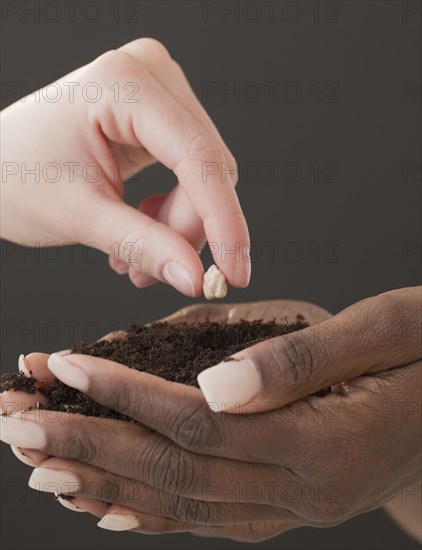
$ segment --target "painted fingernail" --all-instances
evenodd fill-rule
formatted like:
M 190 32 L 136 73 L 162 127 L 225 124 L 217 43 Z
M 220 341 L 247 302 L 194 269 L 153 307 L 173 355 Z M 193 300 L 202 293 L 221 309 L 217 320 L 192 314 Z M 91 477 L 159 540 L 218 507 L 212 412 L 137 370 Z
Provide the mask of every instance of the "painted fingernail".
M 50 355 L 48 362 L 48 367 L 52 373 L 64 383 L 83 392 L 87 391 L 88 385 L 88 379 L 81 367 L 70 360 L 69 356 L 64 357 L 54 353 Z
M 114 531 L 125 531 L 133 529 L 139 526 L 139 522 L 136 516 L 129 515 L 123 514 L 107 514 L 99 521 L 97 525 L 101 528 Z
M 257 370 L 253 363 L 250 359 L 239 359 L 220 363 L 201 372 L 198 376 L 198 383 L 208 403 L 215 412 L 222 412 L 226 410 L 232 410 L 241 405 L 249 403 L 260 393 L 261 387 L 261 381 Z
M 11 416 L 2 416 L 1 422 L 0 437 L 1 441 L 17 447 L 41 449 L 46 445 L 46 438 L 43 429 L 36 423 L 19 417 L 17 418 L 13 415 Z
M 27 367 L 25 362 L 25 358 L 24 354 L 22 354 L 19 356 L 18 363 L 18 368 L 20 373 L 29 378 L 31 377 L 31 375 Z
M 141 288 L 148 286 L 158 281 L 157 280 L 157 279 L 147 274 L 141 273 L 137 273 L 131 276 L 131 280 L 136 287 Z
M 76 505 L 73 498 L 65 495 L 56 494 L 57 501 L 63 506 L 68 509 L 77 512 L 86 512 L 80 506 Z
M 195 297 L 195 291 L 191 274 L 183 265 L 177 262 L 168 262 L 163 269 L 162 274 L 167 283 L 171 285 L 179 291 L 184 294 L 191 297 Z
M 35 490 L 52 493 L 59 493 L 71 494 L 80 489 L 81 488 L 81 484 L 77 476 L 68 471 L 56 470 L 49 468 L 37 468 L 33 471 L 28 483 L 29 487 Z
M 11 449 L 14 454 L 20 461 L 29 466 L 33 467 L 37 467 L 38 465 L 37 461 L 32 458 L 32 454 L 30 449 L 25 449 L 25 451 L 21 448 L 14 445 L 11 445 Z M 34 459 L 35 457 L 36 451 L 33 451 Z

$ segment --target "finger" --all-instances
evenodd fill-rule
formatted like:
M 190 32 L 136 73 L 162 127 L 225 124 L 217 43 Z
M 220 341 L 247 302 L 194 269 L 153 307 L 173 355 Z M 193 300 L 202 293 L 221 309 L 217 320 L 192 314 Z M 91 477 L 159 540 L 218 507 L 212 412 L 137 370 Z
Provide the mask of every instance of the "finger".
M 190 531 L 196 529 L 196 526 L 192 524 L 181 523 L 175 520 L 138 511 L 122 505 L 110 504 L 100 501 L 90 500 L 76 496 L 58 496 L 57 499 L 60 504 L 73 511 L 80 512 L 87 512 L 101 519 L 98 523 L 98 527 L 108 530 L 115 531 L 126 531 L 130 530 L 146 534 L 160 534 Z
M 117 330 L 109 333 L 105 335 L 98 340 L 99 342 L 104 341 L 110 342 L 116 339 L 120 339 L 125 337 L 128 333 L 124 330 Z
M 2 414 L 8 415 L 17 413 L 19 411 L 26 410 L 37 409 L 40 403 L 47 408 L 48 401 L 44 394 L 37 391 L 33 394 L 22 391 L 17 391 L 9 390 L 1 394 L 0 399 L 0 407 Z M 36 378 L 40 385 L 45 388 L 56 379 L 47 366 L 48 354 L 40 353 L 31 353 L 25 357 L 22 353 L 18 362 L 19 371 L 26 376 Z M 33 449 L 11 445 L 11 449 L 15 456 L 23 463 L 30 466 L 35 467 L 48 458 L 48 455 L 40 451 Z
M 134 419 L 171 440 L 180 447 L 198 455 L 209 455 L 267 464 L 281 464 L 292 469 L 296 468 L 304 452 L 304 440 L 298 437 L 299 424 L 297 420 L 304 419 L 303 429 L 308 429 L 303 411 L 295 409 L 296 405 L 292 405 L 287 411 L 282 410 L 256 414 L 259 410 L 252 408 L 249 415 L 240 419 L 234 415 L 216 415 L 209 409 L 200 391 L 196 388 L 168 381 L 156 376 L 125 367 L 112 361 L 85 355 L 74 355 L 58 358 L 53 354 L 49 361 L 49 367 L 56 376 L 65 383 L 81 391 L 97 402 Z M 283 449 L 282 457 L 280 457 L 279 440 L 289 440 Z M 250 444 L 251 428 L 253 428 L 254 445 Z M 275 441 L 273 436 L 276 429 L 278 436 Z M 291 437 L 293 426 L 295 437 Z M 268 440 L 274 442 L 268 446 Z
M 169 518 L 155 515 L 143 512 L 137 511 L 125 506 L 113 504 L 102 517 L 101 521 L 97 525 L 103 529 L 115 531 L 125 531 L 130 530 L 146 534 L 159 534 L 183 532 L 188 532 L 197 528 L 194 524 L 182 522 Z
M 108 261 L 110 266 L 114 271 L 120 275 L 126 274 L 129 272 L 129 268 L 130 266 L 125 262 L 117 260 L 111 255 L 108 257 Z
M 92 222 L 85 230 L 90 231 L 90 239 L 98 244 L 99 248 L 107 253 L 114 252 L 116 261 L 128 263 L 131 269 L 166 283 L 172 286 L 182 293 L 190 297 L 199 296 L 202 292 L 203 266 L 197 253 L 185 239 L 166 225 L 156 221 L 119 200 L 111 200 L 107 197 L 91 197 L 96 204 L 95 208 L 90 208 L 93 217 Z
M 220 134 L 212 121 L 194 93 L 180 65 L 173 60 L 169 53 L 163 45 L 155 39 L 147 38 L 141 38 L 133 41 L 119 48 L 119 50 L 130 54 L 142 64 L 171 96 L 205 128 L 209 135 L 221 144 L 224 151 L 225 157 L 232 170 L 228 170 L 227 174 L 235 185 L 236 182 L 235 163 L 232 159 L 232 155 L 223 140 Z
M 291 519 L 295 517 L 292 512 L 274 506 L 258 504 L 241 504 L 234 502 L 213 502 L 191 499 L 167 493 L 131 479 L 119 476 L 113 478 L 110 473 L 89 465 L 71 460 L 52 458 L 45 462 L 42 467 L 34 470 L 29 481 L 29 486 L 33 489 L 46 492 L 55 492 L 90 498 L 123 505 L 139 511 L 154 515 L 167 517 L 182 523 L 194 525 L 225 525 L 240 522 L 268 519 Z
M 1 393 L 0 397 L 1 413 L 5 415 L 13 414 L 21 410 L 28 410 L 38 408 L 39 404 L 46 406 L 48 405 L 48 401 L 44 394 L 39 391 L 35 391 L 31 393 L 21 390 L 8 390 Z M 48 355 L 40 353 L 32 353 L 25 357 L 22 353 L 18 361 L 18 367 L 21 374 L 28 378 L 34 378 L 38 381 L 36 387 L 40 388 L 45 388 L 56 378 L 48 368 L 47 363 Z
M 49 354 L 38 352 L 33 352 L 25 356 L 21 355 L 19 359 L 19 370 L 26 375 L 30 375 L 37 379 L 37 381 L 41 384 L 43 388 L 47 388 L 50 384 L 54 382 L 55 377 L 48 368 L 47 363 Z M 69 350 L 65 350 L 66 354 Z
M 11 445 L 10 447 L 14 455 L 23 463 L 27 465 L 32 467 L 36 467 L 42 464 L 48 457 L 45 453 L 33 449 L 29 449 L 15 446 L 16 445 Z
M 118 51 L 103 55 L 92 67 L 92 77 L 97 76 L 101 82 L 105 79 L 103 75 L 112 73 L 114 79 L 121 79 L 123 83 L 129 79 L 141 83 L 142 88 L 137 97 L 148 109 L 139 108 L 139 103 L 128 103 L 114 102 L 111 97 L 96 105 L 91 114 L 91 121 L 100 127 L 108 139 L 133 145 L 143 146 L 156 158 L 169 168 L 175 172 L 195 211 L 202 221 L 209 242 L 224 243 L 227 250 L 238 250 L 244 252 L 249 247 L 249 236 L 245 220 L 236 194 L 231 182 L 224 181 L 217 169 L 225 162 L 224 152 L 220 143 L 213 139 L 199 123 L 156 81 L 148 70 L 142 67 L 131 55 Z M 240 258 L 235 258 L 231 254 L 225 263 L 216 255 L 215 260 L 233 286 L 247 286 L 249 278 L 250 264 L 246 254 L 240 254 Z M 110 238 L 101 238 L 101 230 L 99 235 L 92 235 L 95 242 L 107 241 L 106 248 L 115 241 L 115 234 Z M 216 169 L 208 174 L 205 183 L 203 174 L 205 165 Z M 125 229 L 119 241 L 128 242 L 127 230 L 130 226 L 124 224 Z M 94 212 L 91 230 L 106 216 L 101 216 L 101 220 L 96 220 Z M 155 272 L 145 269 L 150 275 L 155 276 Z M 129 237 L 133 239 L 133 230 L 130 230 Z
M 186 111 L 192 115 L 213 139 L 220 144 L 223 150 L 225 159 L 225 166 L 220 169 L 224 170 L 228 180 L 235 186 L 237 182 L 237 169 L 235 160 L 224 142 L 215 126 L 195 95 L 182 69 L 172 58 L 164 46 L 156 40 L 149 38 L 141 38 L 124 45 L 120 50 L 129 53 L 145 67 L 161 85 Z M 202 221 L 196 214 L 185 192 L 181 187 L 177 186 L 170 194 L 158 213 L 157 220 L 169 225 L 188 240 L 198 250 L 202 249 L 205 237 Z
M 9 415 L 14 414 L 22 410 L 26 410 L 37 409 L 39 402 L 46 406 L 48 405 L 48 401 L 46 397 L 39 392 L 32 393 L 32 394 L 21 391 L 9 390 L 2 393 L 0 397 L 1 409 L 1 414 L 8 416 Z
M 159 320 L 170 324 L 183 323 L 188 323 L 192 324 L 206 321 L 207 320 L 214 322 L 227 322 L 229 318 L 229 313 L 232 307 L 232 304 L 215 304 L 206 303 L 202 304 L 193 304 L 195 305 L 185 307 Z
M 90 500 L 78 496 L 58 495 L 57 500 L 61 505 L 72 511 L 79 512 L 87 512 L 101 519 L 98 523 L 98 527 L 108 530 L 115 531 L 125 531 L 130 530 L 146 534 L 159 534 L 192 531 L 196 529 L 195 525 L 186 523 L 182 523 L 172 519 L 158 516 L 139 511 L 122 505 L 112 504 L 96 500 Z
M 224 526 L 220 529 L 195 529 L 191 534 L 201 537 L 226 538 L 240 542 L 260 542 L 265 541 L 286 532 L 299 527 L 297 522 L 284 521 L 274 521 L 252 522 L 241 524 L 237 524 L 230 526 Z
M 89 499 L 77 496 L 62 495 L 55 495 L 58 502 L 67 509 L 77 512 L 87 512 L 102 519 L 97 525 L 104 529 L 114 531 L 124 531 L 131 530 L 146 534 L 159 534 L 181 532 L 195 530 L 196 526 L 192 524 L 182 523 L 172 519 L 158 516 L 139 511 L 122 505 L 110 504 L 103 501 Z
M 108 419 L 88 418 L 78 415 L 40 411 L 10 416 L 2 429 L 2 440 L 14 444 L 24 445 L 39 450 L 56 457 L 71 458 L 85 462 L 107 471 L 109 475 L 108 482 L 112 481 L 111 473 L 128 478 L 170 494 L 208 501 L 246 502 L 254 489 L 254 502 L 258 504 L 291 505 L 286 499 L 286 494 L 268 486 L 268 481 L 275 477 L 280 486 L 296 483 L 296 478 L 286 470 L 266 464 L 255 464 L 196 454 L 186 450 L 159 434 L 132 423 L 124 423 Z M 115 452 L 116 448 L 125 449 L 125 459 Z M 231 491 L 227 489 L 234 483 L 238 489 Z M 109 501 L 103 495 L 95 498 Z M 116 486 L 120 482 L 116 477 Z
M 101 517 L 107 513 L 111 506 L 110 504 L 102 501 L 94 500 L 90 500 L 80 497 L 76 496 L 72 496 L 61 494 L 56 494 L 57 502 L 66 508 L 72 511 L 79 512 L 87 512 L 98 517 Z
M 117 274 L 122 275 L 128 274 L 130 271 L 130 264 L 119 260 L 115 257 L 115 253 L 114 253 L 108 257 L 108 261 L 110 266 Z M 131 278 L 131 281 L 139 288 L 146 286 L 148 286 L 154 282 L 158 282 L 156 279 L 147 275 L 139 273 L 138 276 L 138 280 Z M 156 219 L 156 211 L 154 215 L 146 209 L 138 208 L 138 209 L 145 214 Z M 139 277 L 143 275 L 144 276 L 143 280 Z M 134 273 L 137 273 L 136 270 L 133 270 Z M 143 284 L 139 284 L 142 282 Z
M 157 194 L 149 197 L 142 201 L 138 207 L 139 211 L 156 220 L 158 219 L 157 216 L 161 206 L 167 196 L 166 194 Z M 127 263 L 128 268 L 129 278 L 136 287 L 143 288 L 150 286 L 158 281 L 157 279 L 141 272 L 137 271 L 135 267 L 132 267 Z M 157 220 L 161 222 L 165 220 Z
M 206 238 L 204 230 L 203 222 L 195 212 L 191 203 L 184 189 L 178 184 L 168 195 L 166 199 L 161 206 L 156 218 L 160 222 L 165 223 L 171 227 L 185 238 L 193 247 L 198 253 L 201 252 L 206 242 Z
M 421 292 L 418 288 L 382 295 L 359 302 L 348 308 L 329 320 L 297 332 L 262 342 L 233 355 L 233 360 L 221 363 L 200 373 L 198 377 L 198 382 L 207 401 L 212 404 L 214 411 L 237 412 L 247 411 L 246 405 L 253 403 L 263 408 L 282 406 L 331 386 L 366 373 L 377 372 L 404 365 L 418 359 L 421 353 L 420 334 Z
M 157 219 L 157 215 L 162 204 L 167 196 L 166 194 L 156 194 L 145 199 L 138 207 L 139 211 L 154 219 Z M 157 281 L 156 279 L 145 274 L 139 272 L 132 268 L 131 281 L 139 288 L 147 286 Z M 111 268 L 119 274 L 125 274 L 130 273 L 130 264 L 117 260 L 114 256 L 109 256 L 109 263 Z
M 231 304 L 215 304 L 207 303 L 190 305 L 160 320 L 173 323 L 182 322 L 194 323 L 207 321 L 206 320 L 224 323 L 234 323 L 241 320 L 252 321 L 256 320 L 271 321 L 275 319 L 285 322 L 285 320 L 294 321 L 300 318 L 311 324 L 329 319 L 331 316 L 326 310 L 312 303 L 294 300 L 266 300 L 254 302 Z

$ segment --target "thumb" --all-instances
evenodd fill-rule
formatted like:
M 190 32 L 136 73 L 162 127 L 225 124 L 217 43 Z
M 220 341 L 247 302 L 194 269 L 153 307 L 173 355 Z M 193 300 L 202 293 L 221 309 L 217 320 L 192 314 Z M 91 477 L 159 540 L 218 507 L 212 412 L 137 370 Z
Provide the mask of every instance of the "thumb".
M 420 356 L 420 323 L 421 287 L 395 291 L 359 302 L 330 319 L 297 332 L 264 341 L 235 354 L 230 361 L 223 362 L 200 373 L 198 377 L 198 383 L 210 407 L 217 412 L 251 412 L 250 405 L 259 406 L 259 411 L 277 408 L 332 386 L 367 373 L 379 372 L 416 361 Z
M 136 272 L 146 274 L 172 286 L 182 293 L 190 297 L 199 296 L 202 292 L 203 266 L 197 253 L 187 240 L 168 226 L 153 219 L 144 213 L 128 205 L 118 198 L 101 197 L 95 196 L 95 206 L 90 209 L 89 223 L 85 224 L 80 228 L 78 238 L 80 242 L 90 242 L 112 257 L 114 262 L 125 262 Z

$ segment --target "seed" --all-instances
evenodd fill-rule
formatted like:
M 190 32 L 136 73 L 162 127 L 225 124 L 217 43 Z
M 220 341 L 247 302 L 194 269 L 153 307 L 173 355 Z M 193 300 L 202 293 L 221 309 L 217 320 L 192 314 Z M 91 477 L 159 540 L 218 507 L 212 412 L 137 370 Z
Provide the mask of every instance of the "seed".
M 205 296 L 207 300 L 212 300 L 216 298 L 220 299 L 225 297 L 227 293 L 227 283 L 224 275 L 219 269 L 216 265 L 212 265 L 207 271 L 204 275 L 203 282 L 203 291 Z

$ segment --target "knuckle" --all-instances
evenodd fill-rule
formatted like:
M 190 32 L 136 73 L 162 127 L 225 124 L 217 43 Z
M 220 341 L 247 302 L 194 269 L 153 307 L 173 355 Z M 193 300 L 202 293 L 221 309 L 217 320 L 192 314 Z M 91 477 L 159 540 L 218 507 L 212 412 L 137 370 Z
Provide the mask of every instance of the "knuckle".
M 404 326 L 408 318 L 408 310 L 404 302 L 401 297 L 393 293 L 388 293 L 377 297 L 378 307 L 371 308 L 371 309 L 377 317 L 377 323 L 375 323 L 374 328 L 379 324 L 382 334 L 379 335 L 385 345 L 385 335 L 392 335 L 395 333 L 400 333 L 404 330 Z
M 99 72 L 99 73 L 116 75 L 128 70 L 132 70 L 136 65 L 133 56 L 126 52 L 119 50 L 109 50 L 98 57 L 93 64 L 93 68 Z
M 112 503 L 115 502 L 120 502 L 121 498 L 121 488 L 118 482 L 118 479 L 116 475 L 106 470 L 104 473 L 105 477 L 104 482 L 100 488 L 97 495 L 96 494 L 96 499 L 100 499 L 106 502 Z
M 95 463 L 97 454 L 96 449 L 96 445 L 93 445 L 91 439 L 86 434 L 82 434 L 75 432 L 67 436 L 65 435 L 60 443 L 58 451 L 60 456 L 74 459 L 90 463 Z
M 155 232 L 164 226 L 153 219 L 148 227 L 141 235 L 138 228 L 129 230 L 126 227 L 120 234 L 116 236 L 116 241 L 118 246 L 119 260 L 124 261 L 135 269 L 149 273 L 151 268 L 151 263 L 154 257 L 154 248 L 153 244 Z
M 153 38 L 149 37 L 144 37 L 134 41 L 134 45 L 136 49 L 139 54 L 144 56 L 151 62 L 155 65 L 163 65 L 167 63 L 173 61 L 166 47 L 159 41 Z
M 275 365 L 277 373 L 283 378 L 288 378 L 289 382 L 296 385 L 307 383 L 312 379 L 315 374 L 316 369 L 323 355 L 326 356 L 325 347 L 321 345 L 321 350 L 307 338 L 299 334 L 281 338 L 282 346 L 277 350 L 276 346 L 272 346 L 272 363 Z
M 132 376 L 129 380 L 121 380 L 116 388 L 114 389 L 113 408 L 122 414 L 130 418 L 134 417 L 136 415 L 137 401 L 137 386 L 133 382 Z M 132 374 L 136 375 L 137 370 L 134 370 Z
M 108 471 L 104 471 L 104 479 L 95 497 L 96 500 L 100 499 L 106 502 L 123 504 L 129 507 L 139 502 L 140 498 L 140 488 L 139 483 L 126 477 L 122 477 Z
M 212 416 L 213 412 L 209 411 L 207 405 L 202 403 L 189 414 L 184 413 L 182 418 L 178 417 L 175 421 L 174 434 L 174 440 L 179 446 L 191 451 L 206 450 L 219 448 L 221 443 L 221 437 L 218 429 Z
M 217 162 L 221 167 L 221 163 L 224 162 L 225 157 L 223 148 L 215 141 L 207 135 L 201 132 L 199 133 L 195 133 L 189 140 L 189 145 L 186 157 L 193 160 L 212 162 Z
M 154 486 L 159 487 L 168 493 L 175 494 L 182 494 L 187 492 L 194 482 L 195 478 L 194 470 L 192 460 L 185 451 L 176 445 L 168 445 L 165 449 L 160 451 L 159 457 L 156 461 L 153 468 L 153 482 Z
M 172 513 L 173 517 L 180 522 L 185 523 L 205 525 L 211 522 L 211 506 L 209 502 L 184 498 L 182 497 L 175 497 L 172 508 L 173 508 Z
M 129 479 L 125 478 L 120 478 L 114 486 L 115 494 L 115 501 L 126 506 L 130 507 L 139 503 L 140 499 L 140 494 L 139 487 L 138 483 Z

